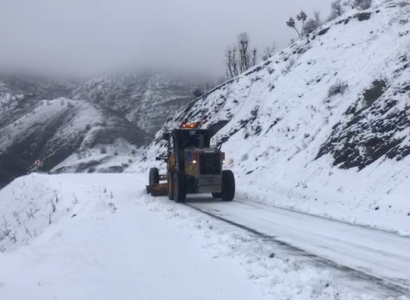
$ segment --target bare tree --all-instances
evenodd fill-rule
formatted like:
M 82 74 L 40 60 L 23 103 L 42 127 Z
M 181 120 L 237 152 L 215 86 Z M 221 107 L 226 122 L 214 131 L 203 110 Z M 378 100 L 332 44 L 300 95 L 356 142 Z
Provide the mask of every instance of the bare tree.
M 257 56 L 258 52 L 256 48 L 253 48 L 252 51 L 252 65 L 250 66 L 255 66 L 257 63 Z
M 261 57 L 262 60 L 265 61 L 272 57 L 275 52 L 277 47 L 275 42 L 273 42 L 271 46 L 266 46 Z
M 311 19 L 308 19 L 303 29 L 303 34 L 304 36 L 308 36 L 311 33 L 317 28 L 317 24 L 316 24 L 315 20 Z
M 344 14 L 344 10 L 342 2 L 342 0 L 334 0 L 331 4 L 331 12 L 327 20 L 330 21 L 334 19 L 343 15 Z
M 353 3 L 352 3 L 354 7 L 359 8 L 364 10 L 370 8 L 372 4 L 372 0 L 353 0 Z
M 302 9 L 299 14 L 296 17 L 297 20 L 302 22 L 302 24 L 301 31 L 300 31 L 297 29 L 295 20 L 291 16 L 289 19 L 286 23 L 287 26 L 294 29 L 297 33 L 300 39 L 301 38 L 302 38 L 304 34 L 305 20 L 306 22 L 307 16 L 306 14 Z
M 342 4 L 342 0 L 334 0 L 331 4 L 331 8 L 332 12 L 334 12 L 336 16 L 341 16 L 344 12 L 344 10 Z
M 315 10 L 314 13 L 314 19 L 317 25 L 317 27 L 319 27 L 323 24 L 322 20 L 320 16 L 320 11 Z
M 237 43 L 230 47 L 229 46 L 225 52 L 226 79 L 232 78 L 237 76 L 248 69 L 252 66 L 256 65 L 257 61 L 258 52 L 256 48 L 250 49 L 249 35 L 245 32 L 238 34 Z
M 296 25 L 295 21 L 291 16 L 290 18 L 286 23 L 287 26 L 291 28 L 295 29 L 295 30 L 297 33 L 299 37 L 300 38 L 301 38 L 301 34 L 300 33 L 296 27 Z
M 233 51 L 231 47 L 228 47 L 225 52 L 225 58 L 226 72 L 226 76 L 230 78 L 234 76 L 233 69 L 233 58 L 232 60 L 233 55 Z
M 304 28 L 305 20 L 306 22 L 307 16 L 306 14 L 302 9 L 299 14 L 296 17 L 298 21 L 302 21 L 302 28 Z
M 240 66 L 240 72 L 243 72 L 249 68 L 250 64 L 249 45 L 249 35 L 245 32 L 244 32 L 238 35 L 238 43 L 240 58 L 240 63 L 239 68 Z
M 238 76 L 239 75 L 238 62 L 238 48 L 235 44 L 232 48 L 232 64 L 233 74 L 234 76 Z
M 314 18 L 312 19 L 307 20 L 303 28 L 303 35 L 306 36 L 307 36 L 322 25 L 322 22 L 320 17 L 320 13 L 319 11 L 315 11 L 314 14 Z

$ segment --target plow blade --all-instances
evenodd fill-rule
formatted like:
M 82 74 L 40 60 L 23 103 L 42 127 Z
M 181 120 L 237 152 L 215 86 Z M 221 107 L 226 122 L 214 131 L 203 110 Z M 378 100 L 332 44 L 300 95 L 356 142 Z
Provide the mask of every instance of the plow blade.
M 168 183 L 164 183 L 162 184 L 155 184 L 150 186 L 146 186 L 147 195 L 148 194 L 150 194 L 155 197 L 168 195 L 167 184 Z

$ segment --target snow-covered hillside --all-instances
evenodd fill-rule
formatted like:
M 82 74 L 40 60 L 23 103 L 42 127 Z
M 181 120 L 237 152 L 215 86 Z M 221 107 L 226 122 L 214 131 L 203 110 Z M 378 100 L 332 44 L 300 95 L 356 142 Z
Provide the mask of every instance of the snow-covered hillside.
M 304 39 L 293 44 L 270 59 L 185 106 L 158 133 L 155 141 L 148 149 L 141 161 L 129 168 L 127 172 L 145 172 L 150 165 L 159 165 L 153 158 L 165 149 L 160 139 L 164 130 L 180 125 L 183 120 L 197 121 L 207 119 L 206 126 L 225 125 L 213 138 L 215 144 L 222 144 L 222 149 L 230 160 L 230 167 L 235 171 L 239 193 L 255 200 L 359 224 L 410 234 L 410 208 L 408 201 L 410 168 L 409 144 L 410 48 L 410 6 L 408 1 L 375 1 L 374 7 L 365 11 L 351 12 L 323 26 Z
M 21 97 L 28 96 L 32 99 L 42 100 L 45 99 L 49 100 L 61 97 L 65 97 L 69 98 L 72 92 L 81 82 L 77 80 L 65 79 L 66 80 L 50 78 L 38 75 L 37 76 L 18 73 L 0 73 L 0 103 L 8 99 L 15 97 Z
M 103 107 L 108 108 L 127 120 L 136 124 L 142 129 L 153 136 L 161 127 L 165 121 L 184 105 L 194 99 L 191 91 L 194 86 L 195 82 L 187 79 L 174 78 L 171 76 L 146 73 L 140 74 L 127 74 L 119 76 L 109 76 L 92 79 L 81 86 L 73 92 L 73 99 L 87 99 Z
M 151 139 L 147 134 L 131 123 L 115 116 L 85 101 L 78 101 L 62 98 L 38 101 L 30 108 L 30 113 L 13 115 L 13 109 L 4 109 L 3 114 L 8 116 L 8 122 L 0 128 L 0 159 L 2 169 L 15 174 L 23 173 L 27 170 L 32 170 L 36 169 L 35 160 L 40 160 L 41 164 L 39 170 L 50 170 L 73 154 L 78 158 L 85 156 L 93 148 L 103 153 L 104 148 L 119 140 L 127 141 L 130 145 L 134 145 L 134 153 L 140 147 L 148 144 Z M 88 168 L 81 168 L 87 171 L 93 166 L 89 164 Z
M 161 127 L 165 120 L 192 98 L 191 90 L 193 85 L 182 80 L 169 77 L 149 74 L 139 74 L 96 78 L 84 83 L 78 80 L 54 80 L 37 76 L 0 74 L 0 188 L 14 178 L 35 169 L 34 162 L 38 159 L 42 161 L 41 171 L 58 171 L 61 167 L 67 172 L 120 172 L 134 161 L 139 152 L 139 148 L 150 143 L 156 131 Z

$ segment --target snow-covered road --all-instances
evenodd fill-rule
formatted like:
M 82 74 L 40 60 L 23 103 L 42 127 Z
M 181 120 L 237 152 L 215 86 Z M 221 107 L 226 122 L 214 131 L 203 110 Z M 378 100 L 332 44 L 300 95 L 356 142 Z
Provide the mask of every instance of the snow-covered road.
M 0 192 L 0 299 L 22 300 L 37 299 L 96 299 L 100 300 L 123 299 L 245 299 L 322 299 L 367 299 L 409 300 L 410 255 L 406 251 L 410 245 L 408 238 L 280 209 L 238 198 L 228 204 L 202 195 L 189 197 L 187 205 L 178 204 L 163 197 L 155 198 L 145 194 L 146 175 L 137 174 L 77 174 L 43 175 L 34 174 L 19 178 Z M 382 282 L 381 277 L 390 277 L 389 282 Z
M 275 239 L 319 257 L 333 261 L 339 265 L 348 267 L 376 277 L 388 279 L 387 281 L 410 288 L 410 238 L 368 228 L 355 226 L 314 216 L 282 209 L 237 198 L 231 203 L 200 197 L 190 198 L 188 205 L 210 214 L 235 223 Z
M 38 175 L 22 177 L 0 193 L 0 210 L 4 220 L 0 232 L 0 242 L 6 245 L 0 253 L 0 300 L 77 299 L 113 300 L 140 299 L 173 299 L 177 300 L 210 299 L 269 299 L 246 278 L 248 273 L 233 260 L 223 259 L 216 260 L 205 253 L 200 244 L 191 239 L 187 233 L 173 228 L 178 222 L 169 222 L 159 214 L 152 213 L 138 195 L 138 180 L 135 176 L 101 175 L 59 175 L 55 176 Z M 30 217 L 26 219 L 19 206 L 31 203 L 36 207 Z M 9 251 L 26 235 L 30 236 L 28 245 Z M 5 229 L 12 231 L 7 236 L 13 236 L 12 243 L 1 235 Z M 52 215 L 48 218 L 47 207 L 51 208 Z M 18 218 L 18 224 L 13 224 L 13 217 Z M 49 226 L 44 220 L 51 220 Z

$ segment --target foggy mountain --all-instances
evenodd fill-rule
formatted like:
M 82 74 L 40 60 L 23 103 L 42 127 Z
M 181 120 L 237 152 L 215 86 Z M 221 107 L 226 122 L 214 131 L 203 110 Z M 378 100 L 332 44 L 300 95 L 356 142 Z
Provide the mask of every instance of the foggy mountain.
M 96 161 L 93 157 L 79 165 L 72 165 L 70 171 L 80 172 L 94 171 L 98 165 L 109 160 L 120 153 L 130 155 L 136 152 L 138 148 L 148 145 L 156 132 L 167 118 L 183 105 L 193 99 L 192 93 L 193 83 L 189 83 L 156 74 L 138 74 L 95 78 L 85 82 L 73 80 L 61 81 L 41 77 L 0 75 L 0 169 L 2 170 L 1 181 L 3 185 L 14 177 L 25 174 L 29 171 L 36 170 L 47 172 L 74 154 L 78 158 L 90 157 L 92 153 L 98 152 L 101 157 Z M 116 162 L 109 170 L 122 171 L 121 163 Z M 119 149 L 113 149 L 113 144 L 122 145 Z M 38 168 L 35 164 L 36 159 L 42 163 Z M 112 151 L 107 153 L 107 144 Z
M 133 74 L 129 74 L 120 76 L 104 77 L 92 79 L 73 91 L 72 96 L 73 99 L 79 99 L 88 100 L 100 106 L 110 110 L 115 114 L 135 124 L 152 136 L 161 128 L 165 120 L 176 112 L 181 107 L 190 101 L 194 98 L 190 90 L 194 87 L 194 82 L 189 82 L 182 79 L 176 79 L 166 76 L 155 74 L 142 73 L 137 75 Z

